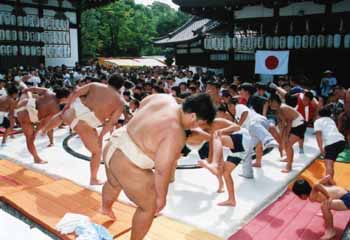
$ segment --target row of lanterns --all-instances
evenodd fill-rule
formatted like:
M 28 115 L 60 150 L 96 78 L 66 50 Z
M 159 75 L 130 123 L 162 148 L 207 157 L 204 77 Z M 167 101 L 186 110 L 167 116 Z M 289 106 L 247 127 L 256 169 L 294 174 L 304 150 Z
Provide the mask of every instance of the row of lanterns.
M 42 42 L 50 44 L 69 44 L 70 42 L 70 35 L 68 31 L 67 32 L 61 31 L 56 31 L 34 32 L 27 31 L 5 30 L 1 30 L 0 28 L 0 41 L 15 41 L 38 42 Z
M 233 38 L 227 35 L 225 36 L 217 36 L 213 35 L 207 36 L 204 40 L 204 48 L 210 50 L 229 51 L 227 50 L 234 49 L 244 51 L 259 49 L 301 49 L 328 48 L 350 48 L 350 33 L 344 35 L 340 34 L 331 34 L 325 35 L 321 34 L 317 35 L 306 35 L 284 36 L 252 36 L 244 37 L 246 36 L 236 37 Z
M 25 27 L 39 28 L 43 28 L 47 30 L 69 30 L 69 20 L 67 19 L 59 19 L 52 17 L 46 16 L 42 18 L 38 18 L 40 17 L 36 15 L 18 16 L 14 15 L 9 12 L 0 12 L 0 25 L 16 26 Z
M 5 45 L 0 45 L 0 56 L 44 56 L 48 58 L 70 58 L 71 56 L 71 49 L 69 46 L 57 45 L 49 45 L 44 47 L 32 46 L 23 46 L 17 47 L 19 46 Z

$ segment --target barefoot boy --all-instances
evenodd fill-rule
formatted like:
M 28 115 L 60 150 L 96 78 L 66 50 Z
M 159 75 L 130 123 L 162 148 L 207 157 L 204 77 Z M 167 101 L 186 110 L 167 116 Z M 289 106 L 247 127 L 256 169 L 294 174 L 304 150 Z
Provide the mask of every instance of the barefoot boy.
M 281 171 L 288 174 L 292 169 L 292 165 L 294 157 L 294 152 L 293 145 L 299 141 L 299 140 L 304 139 L 304 135 L 306 131 L 307 127 L 306 123 L 302 115 L 293 108 L 285 104 L 283 104 L 279 96 L 275 94 L 272 94 L 269 101 L 271 110 L 276 110 L 277 116 L 279 120 L 279 123 L 281 134 L 280 140 L 284 141 L 285 149 L 287 157 L 287 164 L 286 168 Z
M 311 188 L 310 184 L 305 180 L 297 180 L 294 184 L 292 189 L 294 193 L 304 200 L 308 198 L 313 202 L 317 202 L 321 203 L 321 208 L 325 225 L 325 232 L 321 239 L 322 240 L 326 240 L 333 239 L 336 235 L 336 231 L 334 227 L 333 220 L 333 216 L 331 210 L 340 211 L 346 211 L 350 209 L 350 194 L 349 190 L 336 186 L 332 179 L 330 175 L 328 175 L 320 180 L 316 185 Z
M 212 163 L 208 163 L 205 161 L 201 161 L 201 166 L 205 167 L 212 173 L 217 176 L 221 178 L 223 177 L 225 182 L 228 194 L 228 199 L 223 202 L 217 204 L 220 206 L 229 206 L 234 207 L 236 204 L 234 189 L 234 184 L 232 175 L 232 172 L 241 161 L 243 161 L 243 168 L 245 168 L 246 163 L 250 163 L 253 147 L 252 140 L 247 129 L 242 128 L 238 131 L 234 132 L 229 135 L 220 135 L 228 132 L 222 131 L 224 130 L 219 130 L 214 133 L 211 152 L 212 152 Z M 224 146 L 230 149 L 231 153 L 226 159 L 226 161 L 223 160 L 223 148 Z
M 336 124 L 332 118 L 331 120 L 331 112 L 330 107 L 326 106 L 319 111 L 318 116 L 319 117 L 314 124 L 314 128 L 316 135 L 317 142 L 320 150 L 324 158 L 326 169 L 326 175 L 330 175 L 333 180 L 334 178 L 334 162 L 342 151 L 344 151 L 346 145 L 344 136 L 338 131 Z

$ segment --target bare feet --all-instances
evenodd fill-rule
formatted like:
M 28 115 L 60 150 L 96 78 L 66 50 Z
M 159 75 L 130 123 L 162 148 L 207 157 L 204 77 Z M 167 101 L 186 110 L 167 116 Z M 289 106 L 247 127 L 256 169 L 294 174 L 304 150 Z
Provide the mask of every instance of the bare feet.
M 99 211 L 104 215 L 108 216 L 110 218 L 115 221 L 116 219 L 116 217 L 113 211 L 111 210 L 113 209 L 109 209 L 102 207 L 101 207 Z
M 330 240 L 336 237 L 336 233 L 335 229 L 329 229 L 327 230 L 326 230 L 324 234 L 320 239 L 323 240 Z
M 228 206 L 235 207 L 236 205 L 236 204 L 235 200 L 229 200 L 231 199 L 227 200 L 223 202 L 218 203 L 217 205 L 220 206 Z
M 218 169 L 221 167 L 217 164 L 212 164 L 214 163 L 209 164 L 207 161 L 203 160 L 199 160 L 198 163 L 200 166 L 207 169 L 214 175 L 218 178 L 218 182 L 219 184 L 217 192 L 220 193 L 224 192 L 224 184 L 222 179 L 222 175 L 220 174 L 220 170 Z
M 90 185 L 103 185 L 104 183 L 105 182 L 97 179 L 90 179 Z
M 34 159 L 34 162 L 37 164 L 45 164 L 49 162 L 43 160 L 39 158 L 40 159 Z
M 282 173 L 289 173 L 291 170 L 291 168 L 287 168 L 289 167 L 286 168 L 281 170 Z

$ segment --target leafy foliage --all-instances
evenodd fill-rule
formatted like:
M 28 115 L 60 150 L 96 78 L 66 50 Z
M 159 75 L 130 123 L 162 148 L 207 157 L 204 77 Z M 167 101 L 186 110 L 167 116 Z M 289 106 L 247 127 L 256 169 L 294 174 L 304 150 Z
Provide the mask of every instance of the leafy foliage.
M 188 15 L 176 10 L 165 4 L 160 2 L 155 2 L 149 6 L 135 4 L 134 0 L 120 0 L 100 8 L 88 10 L 83 13 L 81 18 L 82 42 L 83 55 L 85 58 L 103 56 L 130 56 L 153 55 L 162 54 L 162 49 L 155 47 L 152 43 L 153 39 L 160 37 L 174 30 L 182 25 L 189 19 Z

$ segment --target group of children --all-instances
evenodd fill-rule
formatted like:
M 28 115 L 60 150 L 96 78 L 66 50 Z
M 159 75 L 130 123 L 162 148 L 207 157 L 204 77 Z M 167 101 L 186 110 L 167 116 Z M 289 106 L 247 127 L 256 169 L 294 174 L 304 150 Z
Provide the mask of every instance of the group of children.
M 249 91 L 252 85 L 246 84 L 240 89 L 239 96 L 232 97 L 225 103 L 225 107 L 220 106 L 223 114 L 219 115 L 227 120 L 217 118 L 211 126 L 201 127 L 206 133 L 202 134 L 203 138 L 199 137 L 198 131 L 194 131 L 189 135 L 187 148 L 191 149 L 193 142 L 202 143 L 199 151 L 200 159 L 199 164 L 218 177 L 219 185 L 218 192 L 223 192 L 223 179 L 228 193 L 228 200 L 217 204 L 221 206 L 235 206 L 236 202 L 232 172 L 242 162 L 242 172 L 238 175 L 248 178 L 253 178 L 253 167 L 261 167 L 261 161 L 263 150 L 275 147 L 279 148 L 282 160 L 288 163 L 282 172 L 287 173 L 291 171 L 294 157 L 293 145 L 299 141 L 300 154 L 304 154 L 303 142 L 307 127 L 313 126 L 319 149 L 324 159 L 326 170 L 326 176 L 312 188 L 306 180 L 299 180 L 294 183 L 293 192 L 303 199 L 310 195 L 310 201 L 317 201 L 322 203 L 322 211 L 325 222 L 326 230 L 322 239 L 332 239 L 336 234 L 333 224 L 331 210 L 348 210 L 350 206 L 350 192 L 342 188 L 335 186 L 334 175 L 334 163 L 340 153 L 344 151 L 346 144 L 344 136 L 338 129 L 336 123 L 332 118 L 332 105 L 325 105 L 321 106 L 310 91 L 295 94 L 297 106 L 291 106 L 281 99 L 286 96 L 276 91 L 271 93 L 267 102 L 268 109 L 274 111 L 277 120 L 276 124 L 272 121 L 255 110 L 254 106 L 249 107 L 249 98 L 245 104 L 240 104 L 243 91 Z M 224 147 L 231 150 L 224 160 Z M 256 162 L 252 165 L 252 158 L 254 149 L 256 153 Z M 284 150 L 287 158 L 282 158 Z M 219 124 L 221 120 L 224 124 Z

